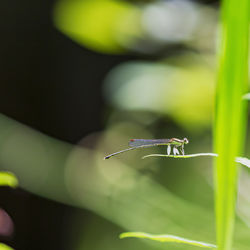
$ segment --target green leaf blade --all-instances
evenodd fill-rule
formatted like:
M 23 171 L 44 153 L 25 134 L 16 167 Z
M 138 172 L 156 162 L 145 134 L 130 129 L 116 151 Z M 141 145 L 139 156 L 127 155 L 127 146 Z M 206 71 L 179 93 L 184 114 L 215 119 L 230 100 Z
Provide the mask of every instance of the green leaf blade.
M 151 154 L 143 156 L 142 159 L 144 159 L 152 157 L 161 157 L 170 158 L 185 159 L 204 156 L 218 157 L 218 155 L 214 153 L 195 153 L 197 154 L 181 155 L 175 155 L 157 154 Z M 236 157 L 235 160 L 235 162 L 239 163 L 248 168 L 250 168 L 250 159 L 249 159 L 245 157 Z
M 235 207 L 237 188 L 238 168 L 235 162 L 236 156 L 241 154 L 244 142 L 246 127 L 247 111 L 246 102 L 242 101 L 242 97 L 247 91 L 248 86 L 247 82 L 248 76 L 248 48 L 249 26 L 249 0 L 244 0 L 240 1 L 234 0 L 224 0 L 222 4 L 222 37 L 220 45 L 218 80 L 216 98 L 216 102 L 214 134 L 214 145 L 215 151 L 219 156 L 215 161 L 214 175 L 215 183 L 216 225 L 217 243 L 219 250 L 228 250 L 232 249 L 235 214 Z
M 148 158 L 151 157 L 161 157 L 172 158 L 176 158 L 183 159 L 196 157 L 205 156 L 217 157 L 218 155 L 214 153 L 196 153 L 196 154 L 180 155 L 175 155 L 159 154 L 151 154 L 143 156 L 142 159 Z
M 184 238 L 177 236 L 171 235 L 167 235 L 159 234 L 161 235 L 156 235 L 140 232 L 125 232 L 120 235 L 120 239 L 128 238 L 131 237 L 138 238 L 149 239 L 155 241 L 164 242 L 175 243 L 179 243 L 191 245 L 206 248 L 216 248 L 216 245 L 215 245 L 208 243 L 197 241 L 192 240 Z

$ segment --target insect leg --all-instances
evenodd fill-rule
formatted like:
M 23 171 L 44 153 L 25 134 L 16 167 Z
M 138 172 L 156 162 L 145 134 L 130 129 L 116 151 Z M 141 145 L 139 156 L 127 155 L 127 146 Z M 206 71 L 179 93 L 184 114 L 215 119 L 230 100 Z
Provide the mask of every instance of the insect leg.
M 184 152 L 184 144 L 181 145 L 181 149 L 182 155 L 186 154 Z
M 172 146 L 168 145 L 167 150 L 167 155 L 170 155 L 171 151 L 171 147 Z
M 174 146 L 173 151 L 174 155 L 177 155 L 175 154 L 179 155 L 179 152 L 176 146 L 175 148 Z

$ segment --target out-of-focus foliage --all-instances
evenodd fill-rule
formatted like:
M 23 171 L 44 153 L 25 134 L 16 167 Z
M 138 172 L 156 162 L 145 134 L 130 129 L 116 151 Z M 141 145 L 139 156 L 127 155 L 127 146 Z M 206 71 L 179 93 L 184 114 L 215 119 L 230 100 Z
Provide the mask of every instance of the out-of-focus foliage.
M 150 159 L 141 160 L 140 156 L 149 151 L 135 152 L 107 161 L 103 161 L 104 152 L 111 152 L 117 150 L 117 146 L 135 134 L 143 138 L 149 138 L 153 136 L 141 124 L 125 123 L 114 124 L 104 133 L 93 135 L 86 138 L 86 142 L 96 141 L 96 149 L 89 150 L 85 145 L 85 140 L 81 142 L 82 147 L 74 147 L 36 132 L 1 115 L 1 131 L 5 131 L 4 138 L 0 143 L 0 164 L 9 170 L 15 172 L 20 182 L 21 187 L 45 197 L 89 210 L 111 222 L 120 227 L 111 227 L 113 240 L 106 237 L 98 237 L 98 244 L 95 242 L 96 250 L 107 249 L 126 249 L 132 240 L 116 241 L 116 237 L 123 231 L 145 231 L 155 234 L 160 233 L 178 235 L 182 237 L 205 242 L 214 242 L 215 238 L 214 229 L 214 221 L 212 191 L 209 180 L 209 175 L 202 171 L 212 162 L 207 159 L 199 159 L 181 160 L 171 159 L 162 161 Z M 249 228 L 238 220 L 236 226 L 236 247 L 242 250 L 249 248 Z M 165 249 L 165 244 L 145 241 L 141 243 L 139 241 L 130 245 L 130 249 Z M 84 249 L 97 240 L 95 235 L 87 237 L 78 249 Z M 193 248 L 170 242 L 172 249 L 191 249 Z M 105 224 L 97 224 L 101 232 L 106 231 Z M 202 144 L 198 143 L 196 147 L 201 149 Z M 195 150 L 195 145 L 188 150 Z M 114 247 L 109 247 L 114 240 Z M 96 233 L 96 225 L 92 231 Z M 90 225 L 86 230 L 92 230 Z M 165 180 L 160 180 L 163 175 Z
M 17 187 L 18 183 L 18 181 L 14 174 L 13 174 L 9 172 L 0 172 L 0 186 L 9 186 L 14 188 Z
M 98 0 L 74 1 L 64 0 L 57 3 L 55 10 L 55 23 L 58 28 L 77 42 L 95 50 L 102 52 L 116 53 L 120 53 L 124 50 L 119 42 L 119 38 L 121 31 L 121 27 L 123 27 L 122 32 L 127 33 L 135 33 L 139 32 L 138 28 L 136 27 L 137 17 L 139 10 L 134 6 L 125 1 L 103 0 Z
M 14 249 L 2 243 L 0 243 L 0 250 L 12 250 Z
M 178 58 L 173 62 L 170 60 L 156 63 L 144 62 L 130 62 L 119 66 L 111 71 L 106 80 L 105 89 L 105 98 L 114 106 L 122 110 L 151 112 L 158 116 L 162 115 L 171 117 L 177 123 L 185 129 L 197 132 L 210 127 L 212 118 L 214 90 L 214 72 L 211 63 L 211 59 L 198 57 L 193 54 Z
M 69 152 L 70 146 L 66 144 L 62 144 L 59 142 L 48 137 L 44 137 L 34 131 L 30 130 L 29 128 L 18 123 L 12 123 L 11 120 L 5 118 L 4 116 L 0 115 L 0 128 L 3 132 L 1 136 L 2 140 L 0 142 L 0 151 L 1 165 L 7 170 L 15 173 L 19 181 L 20 186 L 29 190 L 30 188 L 37 193 L 41 192 L 46 196 L 46 188 L 49 193 L 49 189 L 55 191 L 55 198 L 58 199 L 61 197 L 67 198 L 62 182 L 63 174 L 61 171 L 61 167 L 64 163 Z M 32 178 L 24 180 L 25 175 L 28 175 Z
M 135 1 L 95 0 L 58 0 L 54 13 L 54 20 L 56 27 L 72 39 L 82 45 L 99 52 L 112 53 L 119 53 L 127 51 L 133 51 L 150 54 L 161 51 L 171 45 L 181 43 L 199 50 L 208 50 L 213 51 L 214 47 L 213 39 L 215 35 L 216 18 L 216 12 L 213 8 L 205 7 L 194 2 L 181 0 L 163 1 L 146 1 L 139 4 Z

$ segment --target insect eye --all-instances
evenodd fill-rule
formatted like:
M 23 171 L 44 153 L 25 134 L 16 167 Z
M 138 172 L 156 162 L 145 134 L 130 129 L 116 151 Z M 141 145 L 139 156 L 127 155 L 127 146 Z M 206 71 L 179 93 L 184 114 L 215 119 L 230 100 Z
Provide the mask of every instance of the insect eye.
M 186 138 L 183 139 L 185 144 L 189 143 L 188 139 Z

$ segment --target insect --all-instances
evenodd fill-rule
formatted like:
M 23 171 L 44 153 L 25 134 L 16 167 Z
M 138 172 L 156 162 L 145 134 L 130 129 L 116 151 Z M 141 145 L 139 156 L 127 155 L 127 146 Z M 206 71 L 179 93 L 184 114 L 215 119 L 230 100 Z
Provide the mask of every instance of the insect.
M 171 151 L 171 146 L 173 146 L 173 153 L 174 155 L 179 154 L 179 152 L 177 148 L 179 148 L 182 154 L 184 155 L 184 145 L 189 143 L 188 139 L 186 138 L 180 139 L 174 138 L 170 138 L 172 139 L 131 139 L 129 142 L 129 146 L 130 148 L 119 151 L 111 154 L 104 157 L 104 159 L 108 159 L 114 156 L 127 151 L 136 149 L 141 148 L 151 147 L 156 146 L 167 146 L 167 154 L 170 155 Z

